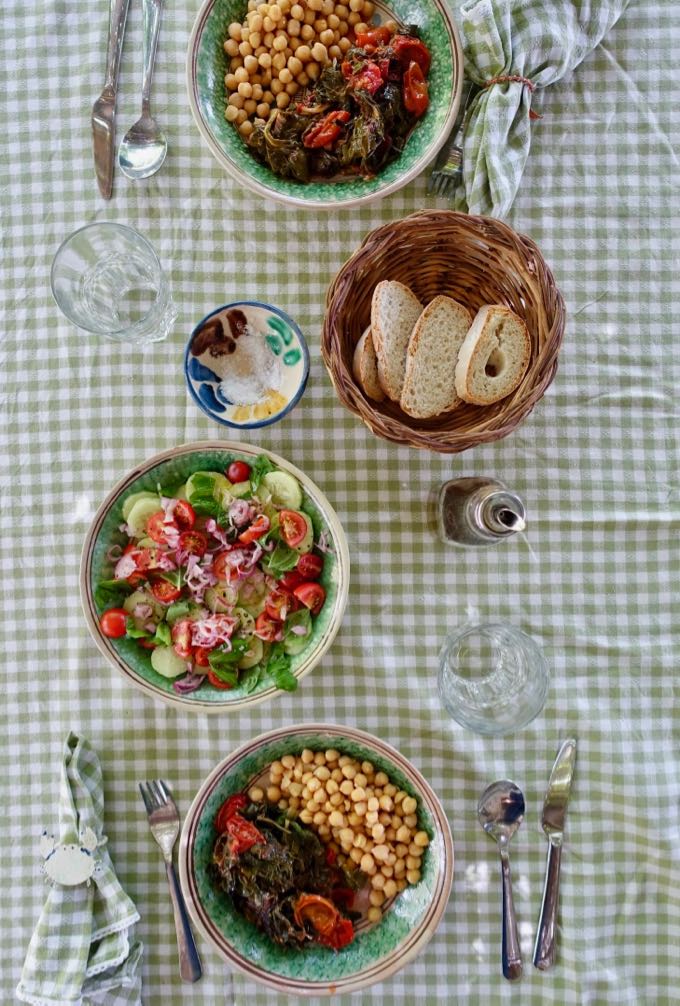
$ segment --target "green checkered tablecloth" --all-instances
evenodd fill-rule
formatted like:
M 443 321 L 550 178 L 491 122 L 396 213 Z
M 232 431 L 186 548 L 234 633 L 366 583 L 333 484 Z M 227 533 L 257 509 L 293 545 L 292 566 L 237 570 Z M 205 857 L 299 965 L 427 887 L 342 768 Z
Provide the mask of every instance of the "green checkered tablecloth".
M 108 3 L 6 0 L 1 15 L 0 103 L 2 432 L 2 578 L 3 684 L 1 761 L 2 1003 L 12 1003 L 22 962 L 44 898 L 38 851 L 39 832 L 56 827 L 60 751 L 69 729 L 89 738 L 102 760 L 106 827 L 116 873 L 142 914 L 144 1004 L 259 1005 L 286 1001 L 231 972 L 203 942 L 204 979 L 195 987 L 181 985 L 165 874 L 147 827 L 135 783 L 159 775 L 172 781 L 183 812 L 212 765 L 245 739 L 285 722 L 326 719 L 367 729 L 399 747 L 435 786 L 451 822 L 457 858 L 452 896 L 440 929 L 418 959 L 393 978 L 346 1001 L 363 1004 L 496 1003 L 652 1006 L 680 1001 L 679 735 L 676 705 L 680 505 L 677 322 L 679 299 L 678 169 L 680 8 L 632 0 L 621 20 L 577 72 L 542 92 L 528 166 L 509 222 L 538 242 L 566 299 L 569 317 L 557 380 L 531 416 L 508 440 L 450 458 L 430 455 L 380 442 L 338 404 L 318 352 L 325 289 L 335 271 L 372 227 L 437 202 L 427 194 L 425 177 L 373 207 L 324 215 L 283 208 L 250 195 L 223 173 L 199 140 L 184 94 L 184 52 L 197 4 L 168 4 L 161 35 L 154 107 L 171 140 L 167 163 L 156 177 L 136 185 L 117 176 L 113 202 L 100 200 L 93 175 L 89 109 L 102 84 Z M 208 309 L 238 297 L 264 297 L 291 313 L 308 337 L 312 359 L 309 387 L 299 407 L 280 424 L 244 438 L 289 457 L 324 489 L 347 531 L 353 562 L 350 604 L 334 646 L 299 691 L 243 715 L 210 719 L 179 714 L 134 692 L 104 663 L 87 633 L 78 598 L 78 556 L 92 514 L 114 481 L 135 463 L 176 443 L 227 436 L 197 410 L 185 391 L 181 363 L 186 334 Z M 82 337 L 59 316 L 49 293 L 49 264 L 62 237 L 94 218 L 130 222 L 154 242 L 168 271 L 180 315 L 168 340 L 142 351 Z M 462 730 L 442 713 L 435 692 L 436 654 L 446 631 L 467 620 L 504 617 L 531 633 L 546 652 L 553 674 L 546 710 L 526 730 L 508 739 L 484 740 Z M 500 975 L 500 888 L 495 849 L 476 824 L 476 800 L 487 783 L 501 776 L 516 779 L 527 796 L 527 817 L 512 846 L 521 940 L 529 961 L 542 890 L 545 850 L 538 817 L 547 776 L 560 740 L 577 735 L 579 752 L 563 865 L 558 965 L 543 975 L 527 964 L 521 985 L 511 987 Z M 433 502 L 436 486 L 454 474 L 495 474 L 524 497 L 529 515 L 529 535 L 488 551 L 445 552 L 434 535 Z M 137 118 L 141 71 L 141 13 L 132 3 L 122 70 L 121 126 Z

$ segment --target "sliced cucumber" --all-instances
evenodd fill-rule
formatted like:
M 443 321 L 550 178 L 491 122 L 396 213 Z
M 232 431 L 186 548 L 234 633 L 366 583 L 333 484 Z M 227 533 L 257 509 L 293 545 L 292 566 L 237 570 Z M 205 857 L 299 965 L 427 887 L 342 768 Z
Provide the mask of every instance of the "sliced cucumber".
M 307 531 L 303 539 L 294 549 L 297 553 L 302 554 L 308 553 L 312 550 L 314 542 L 314 528 L 310 517 L 302 511 L 297 512 L 305 519 L 307 526 Z
M 231 495 L 236 498 L 241 498 L 247 495 L 251 492 L 251 485 L 249 480 L 240 482 L 231 485 Z
M 239 626 L 238 633 L 240 637 L 249 638 L 253 635 L 255 627 L 255 620 L 253 616 L 242 607 L 236 607 L 233 611 L 233 616 L 239 619 Z
M 172 496 L 176 499 L 183 500 L 187 500 L 186 483 L 178 488 Z
M 151 498 L 146 497 L 138 500 L 134 503 L 127 517 L 127 523 L 131 536 L 135 538 L 143 538 L 146 534 L 147 521 L 154 514 L 160 511 L 161 508 L 158 496 Z
M 303 636 L 292 634 L 287 635 L 283 642 L 283 648 L 285 653 L 291 656 L 297 655 L 307 648 L 311 638 L 311 632 L 310 634 Z
M 213 495 L 215 499 L 219 499 L 219 493 L 231 490 L 231 485 L 224 475 L 220 473 L 212 471 L 200 471 L 192 474 L 188 479 L 184 487 L 187 499 L 191 502 L 192 496 L 196 490 L 195 482 L 199 476 L 211 479 L 213 484 Z
M 237 600 L 238 596 L 238 592 L 236 588 L 229 584 L 224 583 L 207 589 L 204 596 L 204 601 L 209 610 L 216 613 L 223 613 L 230 612 Z
M 132 615 L 135 607 L 139 604 L 149 605 L 152 610 L 152 617 L 155 621 L 161 618 L 164 610 L 151 593 L 143 590 L 136 590 L 126 597 L 123 603 L 123 607 L 125 611 Z M 134 618 L 136 628 L 141 628 L 148 618 L 144 619 Z
M 286 472 L 278 470 L 263 475 L 262 483 L 270 495 L 271 502 L 280 508 L 298 510 L 302 503 L 302 491 L 299 483 L 295 477 Z
M 175 678 L 187 672 L 187 661 L 179 656 L 172 647 L 166 646 L 157 646 L 151 652 L 151 664 L 153 668 L 157 673 L 166 678 Z
M 122 514 L 123 520 L 127 521 L 133 506 L 142 499 L 154 499 L 156 504 L 155 510 L 160 509 L 160 502 L 158 494 L 147 491 L 133 493 L 124 500 L 122 507 Z
M 262 640 L 258 637 L 254 635 L 250 637 L 248 650 L 246 650 L 238 665 L 239 669 L 248 669 L 259 663 L 263 655 L 264 649 Z
M 141 538 L 137 543 L 137 547 L 142 548 L 148 548 L 157 549 L 159 548 L 159 544 L 149 537 Z

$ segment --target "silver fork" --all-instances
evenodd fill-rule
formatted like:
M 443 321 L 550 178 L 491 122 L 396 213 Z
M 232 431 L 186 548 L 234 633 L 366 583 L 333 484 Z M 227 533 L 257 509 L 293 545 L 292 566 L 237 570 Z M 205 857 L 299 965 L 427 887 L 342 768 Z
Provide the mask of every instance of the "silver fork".
M 461 180 L 463 157 L 462 143 L 467 122 L 467 112 L 472 96 L 477 90 L 470 81 L 465 80 L 456 120 L 449 138 L 437 158 L 428 183 L 428 191 L 442 197 L 449 197 L 453 196 Z
M 202 968 L 191 930 L 184 900 L 177 879 L 172 860 L 172 851 L 179 832 L 180 822 L 178 809 L 171 794 L 162 780 L 153 780 L 138 784 L 146 808 L 151 832 L 162 851 L 163 855 L 173 908 L 180 963 L 180 973 L 183 980 L 194 983 L 202 977 Z

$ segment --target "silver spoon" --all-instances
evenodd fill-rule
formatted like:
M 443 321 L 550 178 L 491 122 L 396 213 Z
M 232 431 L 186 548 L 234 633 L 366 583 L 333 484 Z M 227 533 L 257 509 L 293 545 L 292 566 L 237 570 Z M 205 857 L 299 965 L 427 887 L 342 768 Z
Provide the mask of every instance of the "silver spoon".
M 150 100 L 151 82 L 157 47 L 163 0 L 142 0 L 143 12 L 143 59 L 144 67 L 142 93 L 142 115 L 124 136 L 119 149 L 119 164 L 122 172 L 131 179 L 139 179 L 148 177 L 158 171 L 165 159 L 167 151 L 167 138 L 150 114 Z
M 510 840 L 522 822 L 525 809 L 525 801 L 522 792 L 516 784 L 507 780 L 501 780 L 490 785 L 481 796 L 478 806 L 478 818 L 485 832 L 495 840 L 499 847 L 501 862 L 503 898 L 502 964 L 504 977 L 512 982 L 522 976 L 522 964 L 512 892 L 508 847 Z

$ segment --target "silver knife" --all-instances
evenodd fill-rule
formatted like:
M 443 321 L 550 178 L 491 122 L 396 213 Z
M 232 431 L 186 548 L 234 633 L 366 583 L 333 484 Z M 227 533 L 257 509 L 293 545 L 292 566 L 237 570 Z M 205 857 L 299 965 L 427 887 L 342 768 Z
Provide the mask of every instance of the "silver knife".
M 560 870 L 565 817 L 570 794 L 576 753 L 576 740 L 570 739 L 563 743 L 558 753 L 553 767 L 544 801 L 542 816 L 542 826 L 549 842 L 545 884 L 533 958 L 533 965 L 540 970 L 548 970 L 554 964 L 556 943 L 556 926 Z
M 105 199 L 110 199 L 112 194 L 114 159 L 115 153 L 115 111 L 120 63 L 127 16 L 130 0 L 111 0 L 109 34 L 105 84 L 101 94 L 94 104 L 92 111 L 92 123 L 95 167 L 98 184 L 102 195 Z

